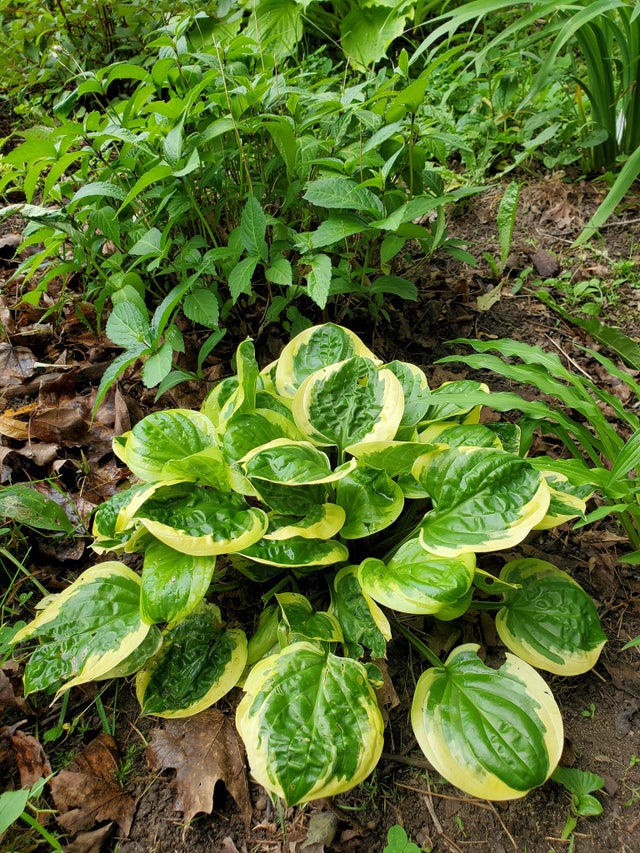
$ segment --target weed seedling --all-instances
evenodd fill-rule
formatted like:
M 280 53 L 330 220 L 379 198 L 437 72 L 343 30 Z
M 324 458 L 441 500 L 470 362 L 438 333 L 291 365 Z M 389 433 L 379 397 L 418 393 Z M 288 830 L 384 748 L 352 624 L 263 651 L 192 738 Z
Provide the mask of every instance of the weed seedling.
M 577 824 L 578 817 L 587 817 L 600 815 L 603 810 L 602 804 L 591 793 L 602 789 L 605 783 L 602 777 L 593 773 L 573 768 L 557 767 L 551 777 L 555 781 L 562 785 L 571 795 L 571 809 L 564 826 L 561 836 L 563 840 L 569 839 Z
M 396 824 L 389 829 L 387 837 L 387 844 L 384 848 L 383 853 L 420 853 L 420 848 L 414 842 L 410 841 L 404 828 Z

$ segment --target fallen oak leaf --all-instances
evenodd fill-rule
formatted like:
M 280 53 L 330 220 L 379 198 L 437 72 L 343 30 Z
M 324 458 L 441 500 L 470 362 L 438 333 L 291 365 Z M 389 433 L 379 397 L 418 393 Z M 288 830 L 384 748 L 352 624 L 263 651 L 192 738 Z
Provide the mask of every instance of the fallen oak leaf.
M 33 736 L 20 731 L 19 726 L 25 722 L 22 721 L 11 726 L 7 726 L 0 729 L 0 778 L 9 780 L 13 772 L 17 769 L 21 788 L 30 788 L 40 779 L 51 774 L 51 766 L 42 745 Z
M 12 682 L 12 677 L 16 679 L 16 683 L 19 683 L 18 668 L 18 664 L 13 661 L 7 661 L 0 669 L 0 714 L 4 713 L 6 709 L 15 708 L 21 711 L 25 711 L 27 707 L 26 700 L 22 697 L 16 695 L 14 686 Z
M 115 821 L 125 837 L 129 833 L 136 805 L 132 797 L 125 793 L 116 780 L 115 774 L 118 768 L 118 750 L 114 737 L 101 732 L 68 766 L 52 779 L 50 784 L 52 796 L 59 813 L 56 819 L 59 825 L 71 834 L 87 829 L 102 821 Z
M 244 760 L 244 752 L 237 733 L 231 721 L 217 709 L 208 709 L 189 718 L 167 720 L 162 728 L 155 729 L 152 734 L 152 740 L 146 751 L 148 761 L 152 769 L 175 769 L 177 793 L 174 810 L 181 811 L 187 824 L 198 812 L 210 813 L 213 809 L 214 789 L 217 782 L 222 781 L 240 809 L 248 832 L 252 811 Z

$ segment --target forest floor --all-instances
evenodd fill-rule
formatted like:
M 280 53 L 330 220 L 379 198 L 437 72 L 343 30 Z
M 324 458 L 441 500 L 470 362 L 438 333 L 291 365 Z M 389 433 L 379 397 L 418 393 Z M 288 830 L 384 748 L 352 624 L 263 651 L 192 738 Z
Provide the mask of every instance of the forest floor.
M 162 722 L 141 716 L 130 685 L 91 685 L 73 690 L 65 718 L 42 697 L 21 698 L 21 661 L 6 661 L 0 673 L 0 789 L 17 784 L 26 763 L 35 771 L 51 767 L 64 782 L 44 797 L 56 810 L 47 823 L 69 853 L 324 853 L 382 853 L 390 826 L 400 824 L 423 851 L 483 853 L 560 853 L 640 853 L 640 657 L 638 649 L 620 650 L 628 640 L 640 634 L 640 568 L 617 562 L 630 547 L 610 517 L 574 532 L 569 525 L 531 535 L 516 553 L 548 559 L 575 577 L 595 601 L 609 640 L 594 671 L 572 678 L 549 677 L 564 717 L 566 741 L 562 764 L 602 775 L 602 816 L 580 819 L 571 838 L 561 838 L 572 805 L 566 791 L 552 781 L 520 800 L 497 804 L 465 797 L 430 768 L 413 739 L 409 718 L 411 694 L 422 667 L 401 638 L 390 643 L 388 669 L 395 692 L 385 696 L 387 725 L 384 757 L 374 775 L 348 794 L 281 812 L 249 778 L 248 800 L 236 776 L 246 773 L 241 757 L 207 764 L 216 731 L 232 716 L 241 692 L 236 689 L 210 711 L 190 720 Z M 621 398 L 624 405 L 637 411 L 639 402 L 583 348 L 600 348 L 584 331 L 560 319 L 534 295 L 541 281 L 569 308 L 587 300 L 600 307 L 600 321 L 619 326 L 631 339 L 640 340 L 640 199 L 634 198 L 586 248 L 571 245 L 602 197 L 591 184 L 567 183 L 557 175 L 523 184 L 508 277 L 498 291 L 482 261 L 475 270 L 446 258 L 407 257 L 407 271 L 419 287 L 419 302 L 392 305 L 390 322 L 348 316 L 328 317 L 352 326 L 383 359 L 400 358 L 422 366 L 434 386 L 469 374 L 462 364 L 435 365 L 436 360 L 457 350 L 446 342 L 459 337 L 508 337 L 544 347 Z M 12 261 L 0 268 L 0 322 L 4 331 L 0 349 L 0 432 L 6 419 L 22 421 L 25 434 L 4 432 L 0 446 L 1 482 L 42 481 L 54 476 L 69 493 L 82 518 L 126 481 L 127 472 L 110 452 L 111 439 L 155 407 L 198 406 L 214 381 L 229 371 L 229 359 L 245 328 L 216 351 L 206 382 L 181 384 L 158 401 L 141 383 L 139 369 L 130 370 L 106 400 L 92 425 L 89 415 L 101 375 L 117 351 L 94 328 L 91 307 L 73 298 L 72 289 L 61 301 L 61 310 L 40 324 L 41 313 L 19 304 L 21 282 L 11 279 Z M 60 542 L 26 532 L 30 548 L 25 567 L 46 589 L 56 593 L 91 562 L 90 538 Z M 450 233 L 466 240 L 473 255 L 498 254 L 496 216 L 500 188 L 470 202 L 450 221 Z M 501 649 L 491 620 L 471 613 L 455 629 L 447 624 L 442 646 L 460 638 L 481 643 L 491 655 Z M 3 600 L 3 622 L 30 618 L 39 596 L 27 577 L 19 576 Z M 33 832 L 17 824 L 0 841 L 1 851 L 46 850 Z M 266 330 L 255 343 L 259 359 L 265 363 L 276 357 L 284 341 L 276 327 Z M 104 735 L 94 698 L 98 690 L 108 719 L 115 721 L 115 737 Z M 494 570 L 517 554 L 509 552 L 484 562 Z M 8 564 L 0 570 L 0 594 L 15 572 Z M 242 608 L 242 596 L 230 591 L 229 607 Z M 484 376 L 491 388 L 504 387 L 504 380 Z M 575 285 L 590 282 L 586 298 Z

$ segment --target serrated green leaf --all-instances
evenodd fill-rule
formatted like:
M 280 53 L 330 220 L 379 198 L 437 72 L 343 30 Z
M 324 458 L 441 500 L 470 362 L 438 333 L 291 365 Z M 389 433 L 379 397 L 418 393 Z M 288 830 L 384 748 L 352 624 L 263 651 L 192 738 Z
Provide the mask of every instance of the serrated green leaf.
M 142 374 L 143 384 L 148 388 L 154 387 L 160 383 L 171 371 L 174 350 L 171 344 L 166 340 L 158 350 L 147 358 L 144 365 Z
M 229 275 L 228 282 L 233 303 L 235 304 L 242 294 L 251 295 L 252 291 L 252 278 L 259 261 L 258 257 L 250 256 L 240 261 L 234 266 Z
M 140 308 L 137 304 L 126 301 L 122 301 L 114 305 L 106 324 L 106 332 L 108 336 L 115 344 L 129 349 L 142 346 L 148 347 L 150 343 L 147 339 L 150 333 L 150 325 L 147 313 Z
M 500 579 L 519 587 L 503 591 L 504 605 L 496 615 L 496 626 L 499 636 L 508 648 L 533 666 L 561 675 L 576 675 L 587 671 L 594 666 L 606 641 L 594 604 L 575 580 L 552 564 L 535 558 L 524 558 L 511 561 L 504 566 L 500 574 Z
M 286 287 L 290 286 L 293 281 L 293 273 L 290 261 L 283 257 L 277 257 L 265 271 L 265 276 L 267 280 L 275 284 Z
M 268 253 L 265 237 L 266 231 L 266 216 L 258 200 L 253 195 L 249 195 L 241 216 L 240 233 L 240 239 L 243 247 L 249 256 L 265 260 Z
M 455 649 L 442 666 L 429 669 L 419 679 L 414 696 L 411 713 L 412 727 L 422 750 L 439 773 L 469 795 L 492 800 L 506 800 L 520 797 L 547 780 L 559 761 L 564 743 L 562 717 L 548 686 L 531 666 L 509 654 L 500 669 L 492 669 L 481 662 L 477 655 L 478 645 L 466 644 Z
M 233 688 L 243 672 L 247 657 L 247 643 L 245 633 L 239 629 L 226 629 L 221 625 L 218 607 L 203 604 L 174 627 L 164 632 L 162 649 L 138 674 L 136 681 L 136 692 L 143 714 L 171 718 L 180 718 L 193 715 L 212 705 Z
M 189 293 L 185 297 L 182 304 L 182 310 L 187 318 L 206 327 L 214 329 L 217 327 L 219 321 L 220 307 L 219 299 L 216 291 L 209 288 L 199 287 L 194 289 Z
M 383 58 L 391 42 L 403 34 L 407 16 L 400 13 L 397 8 L 392 11 L 377 5 L 369 8 L 360 7 L 352 10 L 341 21 L 341 45 L 346 55 L 355 66 L 365 68 Z
M 136 256 L 147 257 L 157 257 L 162 254 L 162 234 L 158 228 L 152 226 L 129 250 L 129 254 Z
M 303 262 L 308 263 L 310 268 L 306 275 L 308 295 L 321 309 L 325 308 L 330 290 L 332 273 L 332 267 L 331 260 L 328 255 L 322 254 L 317 254 L 303 259 Z
M 381 216 L 384 211 L 382 203 L 378 197 L 369 189 L 360 186 L 354 181 L 345 177 L 329 177 L 316 179 L 307 184 L 303 198 L 317 206 L 332 209 L 354 210 L 358 212 L 366 212 L 376 217 Z
M 245 695 L 237 709 L 236 724 L 246 746 L 253 776 L 270 792 L 283 798 L 288 805 L 333 795 L 353 787 L 369 775 L 379 760 L 383 743 L 383 724 L 375 694 L 369 682 L 366 669 L 357 661 L 328 654 L 310 643 L 300 642 L 287 647 L 281 653 L 269 657 L 254 666 L 244 686 Z

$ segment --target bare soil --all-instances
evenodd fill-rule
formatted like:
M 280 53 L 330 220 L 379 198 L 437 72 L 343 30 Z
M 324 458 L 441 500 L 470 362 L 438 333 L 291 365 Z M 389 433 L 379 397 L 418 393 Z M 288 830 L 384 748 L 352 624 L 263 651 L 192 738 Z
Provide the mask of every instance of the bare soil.
M 388 719 L 384 758 L 371 778 L 350 793 L 281 812 L 255 783 L 250 786 L 252 810 L 248 823 L 222 782 L 217 782 L 211 814 L 200 813 L 186 825 L 181 811 L 176 809 L 175 772 L 151 770 L 145 752 L 159 722 L 141 717 L 129 686 L 107 688 L 101 697 L 109 717 L 115 710 L 123 792 L 132 798 L 133 821 L 127 834 L 115 822 L 99 818 L 75 839 L 64 836 L 65 850 L 129 853 L 329 853 L 383 851 L 390 825 L 400 824 L 423 851 L 484 853 L 571 851 L 575 853 L 640 853 L 640 656 L 637 648 L 621 652 L 622 645 L 640 633 L 640 568 L 617 563 L 629 546 L 612 520 L 574 531 L 568 526 L 532 535 L 516 552 L 492 556 L 484 565 L 494 571 L 517 554 L 550 560 L 576 578 L 594 599 L 609 640 L 595 669 L 581 677 L 549 679 L 564 716 L 566 741 L 562 764 L 601 774 L 603 815 L 580 820 L 571 840 L 560 837 L 572 807 L 567 793 L 553 781 L 518 801 L 497 804 L 465 797 L 429 767 L 412 736 L 409 718 L 410 697 L 423 665 L 400 638 L 390 644 L 388 669 L 399 703 L 386 709 Z M 334 318 L 352 326 L 384 358 L 402 358 L 424 367 L 433 385 L 467 373 L 462 365 L 434 365 L 439 357 L 457 351 L 445 342 L 460 337 L 510 337 L 557 351 L 564 360 L 616 393 L 625 393 L 582 348 L 599 348 L 583 331 L 562 321 L 535 297 L 533 280 L 548 278 L 555 262 L 559 273 L 570 270 L 574 281 L 597 279 L 603 286 L 601 321 L 618 325 L 636 341 L 640 331 L 640 202 L 635 197 L 587 248 L 572 249 L 572 243 L 603 195 L 594 185 L 566 182 L 560 174 L 524 183 L 507 279 L 490 309 L 479 310 L 478 297 L 485 297 L 496 286 L 485 264 L 471 270 L 445 256 L 433 260 L 407 255 L 406 268 L 421 289 L 418 303 L 390 305 L 390 323 L 344 313 Z M 90 688 L 74 691 L 66 721 L 78 720 L 74 730 L 44 748 L 55 772 L 68 765 L 101 730 Z M 499 188 L 467 204 L 450 223 L 450 233 L 467 240 L 473 254 L 498 253 L 495 217 L 500 197 Z M 105 340 L 82 335 L 69 316 L 43 347 L 43 357 L 67 350 L 68 357 L 93 362 L 107 362 L 113 351 Z M 439 637 L 443 647 L 460 640 L 480 642 L 490 659 L 503 654 L 490 618 L 470 613 L 458 626 L 447 625 Z M 87 555 L 45 557 L 36 548 L 28 568 L 53 590 L 86 565 Z M 4 722 L 38 738 L 57 721 L 58 709 L 39 704 L 6 710 Z M 119 392 L 133 421 L 154 404 L 135 370 L 124 379 Z M 13 285 L 5 283 L 5 317 L 12 316 L 11 344 L 22 342 L 31 323 L 12 308 Z M 7 834 L 0 843 L 2 851 L 47 850 L 23 830 Z M 164 406 L 197 404 L 206 387 L 181 386 L 162 400 Z M 256 343 L 265 363 L 277 353 L 281 334 L 273 328 Z M 33 461 L 17 463 L 5 453 L 3 477 L 33 476 Z M 79 446 L 63 443 L 65 462 L 55 470 L 68 477 Z M 235 690 L 217 706 L 231 718 L 240 694 Z M 628 280 L 616 286 L 621 261 L 630 263 Z M 91 480 L 94 504 L 106 494 Z M 16 775 L 0 780 L 0 791 L 16 783 Z M 523 284 L 517 276 L 528 267 L 534 267 Z M 484 377 L 493 388 L 502 386 L 496 377 Z M 87 394 L 100 379 L 87 377 Z M 432 631 L 430 623 L 421 621 L 417 628 Z M 5 399 L 2 410 L 16 406 Z M 51 817 L 48 828 L 60 831 Z M 623 399 L 637 409 L 638 401 Z M 12 600 L 16 614 L 22 605 Z

